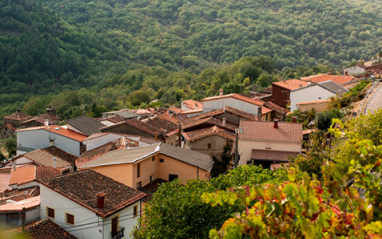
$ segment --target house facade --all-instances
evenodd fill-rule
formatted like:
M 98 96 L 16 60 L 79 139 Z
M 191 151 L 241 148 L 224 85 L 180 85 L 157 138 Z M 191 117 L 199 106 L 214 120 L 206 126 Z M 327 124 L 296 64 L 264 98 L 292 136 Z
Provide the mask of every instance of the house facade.
M 42 180 L 40 189 L 41 197 L 41 205 L 40 209 L 41 219 L 45 219 L 49 218 L 74 236 L 85 239 L 100 239 L 131 238 L 130 233 L 138 222 L 138 219 L 141 215 L 142 200 L 146 195 L 141 192 L 128 187 L 92 170 L 86 170 L 59 177 Z M 77 182 L 87 182 L 82 184 Z
M 284 108 L 286 108 L 288 104 L 289 106 L 290 100 L 290 92 L 293 90 L 301 88 L 306 86 L 310 83 L 295 79 L 291 79 L 293 80 L 288 80 L 277 82 L 273 82 L 272 85 L 272 97 L 271 102 L 276 104 Z

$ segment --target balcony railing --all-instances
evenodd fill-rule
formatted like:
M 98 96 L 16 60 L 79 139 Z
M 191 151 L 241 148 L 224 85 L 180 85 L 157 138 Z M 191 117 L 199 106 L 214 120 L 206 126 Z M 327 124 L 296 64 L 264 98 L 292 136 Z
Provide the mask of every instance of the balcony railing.
M 120 228 L 114 235 L 112 232 L 112 237 L 110 238 L 115 239 L 120 239 L 124 237 L 124 232 L 125 228 L 124 227 L 120 227 Z

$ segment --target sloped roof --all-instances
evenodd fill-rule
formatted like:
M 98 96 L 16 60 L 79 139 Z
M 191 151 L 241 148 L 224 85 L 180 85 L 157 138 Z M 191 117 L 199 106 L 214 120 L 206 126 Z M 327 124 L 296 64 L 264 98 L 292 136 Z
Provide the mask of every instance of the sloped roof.
M 150 157 L 160 153 L 196 167 L 198 166 L 206 171 L 210 171 L 212 168 L 213 160 L 209 156 L 199 152 L 179 147 L 175 147 L 164 143 L 159 143 L 135 148 L 131 148 L 111 151 L 97 158 L 86 163 L 78 168 L 86 168 L 120 164 L 133 163 L 137 162 L 148 157 Z
M 244 133 L 239 133 L 239 140 L 269 141 L 298 143 L 301 143 L 302 137 L 302 124 L 298 123 L 294 123 L 278 122 L 278 128 L 274 128 L 274 122 L 254 121 L 241 121 L 240 126 Z
M 72 139 L 76 141 L 81 142 L 87 138 L 88 137 L 82 134 L 81 134 L 69 129 L 66 129 L 57 125 L 52 125 L 48 127 L 45 126 L 33 127 L 23 129 L 19 129 L 15 132 L 31 131 L 32 130 L 44 130 L 57 134 L 61 135 L 68 138 Z
M 268 108 L 264 106 L 263 105 L 261 112 L 261 114 L 266 114 L 272 112 L 273 110 Z
M 272 161 L 285 162 L 289 161 L 289 157 L 291 157 L 293 158 L 297 156 L 299 152 L 290 152 L 282 151 L 268 150 L 264 150 L 252 149 L 252 154 L 251 159 L 257 160 Z
M 213 161 L 211 157 L 207 155 L 194 150 L 182 148 L 183 147 L 175 147 L 161 142 L 160 147 L 160 153 L 183 162 L 200 168 L 208 172 L 210 172 L 213 166 Z
M 99 167 L 99 166 L 112 165 L 122 164 L 129 163 L 134 163 L 140 160 L 150 156 L 154 155 L 159 152 L 159 143 L 155 144 L 134 148 L 129 148 L 117 150 L 113 150 L 106 153 L 95 159 L 83 164 L 80 168 Z
M 228 130 L 221 128 L 217 126 L 212 126 L 212 127 L 195 130 L 188 132 L 182 132 L 182 135 L 189 141 L 193 141 L 202 138 L 214 135 L 217 135 L 231 140 L 235 140 L 235 134 L 232 132 Z
M 295 105 L 298 105 L 313 104 L 318 104 L 332 101 L 329 99 L 325 99 L 323 100 L 319 100 L 304 102 L 300 102 Z
M 6 190 L 10 189 L 9 184 L 10 176 L 11 172 L 11 168 L 2 168 L 2 170 L 0 172 L 0 193 Z
M 203 109 L 203 104 L 201 102 L 190 99 L 182 101 L 182 103 L 192 110 L 199 109 Z
M 49 122 L 54 122 L 60 120 L 60 118 L 58 116 L 50 114 L 41 114 L 43 115 L 36 116 L 32 118 L 26 120 L 21 124 L 25 124 L 28 123 L 32 121 L 35 121 L 43 125 L 45 121 L 46 118 L 47 120 L 48 118 Z
M 26 183 L 44 178 L 52 177 L 55 176 L 60 175 L 60 171 L 51 167 L 39 166 L 30 165 L 27 165 L 23 166 L 16 166 L 16 170 L 12 170 L 10 176 L 9 185 L 21 185 Z
M 92 170 L 83 170 L 79 171 L 52 178 L 45 179 L 40 181 L 41 184 L 62 195 L 73 201 L 94 212 L 98 215 L 104 218 L 144 198 L 147 195 L 144 193 L 129 187 L 110 178 Z M 105 201 L 104 208 L 101 209 L 97 207 L 97 195 L 101 194 L 105 194 Z M 87 183 L 80 183 L 85 182 Z
M 99 128 L 103 127 L 104 125 L 101 123 L 92 118 L 85 115 L 83 115 L 68 120 L 65 122 L 71 126 L 84 134 L 84 135 L 89 136 L 94 133 L 96 133 L 100 132 Z
M 73 164 L 77 158 L 77 157 L 66 152 L 54 146 L 49 146 L 51 147 L 40 149 L 34 150 L 18 156 L 13 159 L 14 160 L 15 160 L 21 157 L 25 157 L 33 161 L 39 165 L 45 166 L 52 167 L 53 163 L 53 158 L 56 158 L 56 167 L 61 168 L 67 167 Z
M 5 119 L 14 120 L 22 121 L 25 120 L 32 118 L 32 116 L 19 112 L 21 111 L 16 111 L 16 112 L 10 115 L 2 117 Z
M 204 118 L 218 115 L 226 113 L 230 113 L 246 119 L 249 120 L 254 120 L 252 121 L 258 120 L 258 117 L 256 115 L 242 111 L 232 107 L 226 106 L 223 108 L 222 108 L 207 112 L 187 119 L 200 119 Z
M 116 127 L 120 126 L 124 124 L 131 126 L 141 131 L 149 134 L 153 136 L 162 134 L 162 133 L 161 129 L 159 129 L 151 125 L 136 119 L 132 119 L 134 120 L 129 120 L 122 122 L 114 124 L 116 125 L 105 126 L 99 129 L 102 131 Z
M 331 91 L 332 92 L 336 94 L 340 94 L 341 95 L 347 92 L 348 92 L 348 90 L 340 85 L 336 83 L 333 81 L 332 82 L 331 80 L 319 83 L 317 83 L 326 89 Z
M 128 147 L 130 148 L 137 147 L 139 146 L 139 142 L 134 140 L 123 137 L 120 137 L 122 138 L 110 142 L 98 147 L 88 151 L 83 152 L 81 155 L 76 161 L 76 166 L 79 167 L 111 151 L 118 149 L 123 149 Z
M 205 98 L 202 100 L 203 102 L 206 101 L 216 100 L 226 98 L 232 98 L 249 103 L 254 105 L 259 106 L 263 105 L 265 103 L 261 100 L 257 99 L 252 99 L 241 95 L 236 93 L 231 93 L 233 94 L 229 94 L 220 96 L 214 96 Z
M 308 85 L 308 82 L 302 81 L 303 80 L 294 79 L 290 79 L 292 80 L 288 80 L 276 82 L 272 82 L 272 85 L 274 85 L 290 90 L 294 90 L 299 88 L 304 87 Z
M 272 109 L 272 110 L 277 112 L 281 114 L 285 114 L 289 112 L 288 110 L 270 101 L 266 102 L 265 102 L 264 106 L 265 106 L 270 109 Z
M 39 206 L 40 204 L 40 196 L 35 196 L 37 197 L 32 197 L 19 201 L 12 203 L 1 205 L 0 206 L 0 212 L 20 212 L 24 209 L 22 208 L 29 209 L 34 208 Z
M 16 129 L 16 128 L 13 124 L 9 123 L 7 123 L 2 125 L 1 124 L 0 129 L 2 128 L 6 128 L 5 127 L 12 131 L 15 131 Z
M 36 222 L 27 226 L 26 231 L 26 235 L 28 239 L 77 239 L 77 238 L 49 219 L 44 220 Z
M 342 85 L 354 79 L 356 77 L 349 75 L 335 75 L 323 74 L 319 74 L 321 75 L 316 75 L 304 77 L 301 77 L 301 80 L 308 82 L 316 83 L 323 82 L 330 80 L 340 85 Z
M 185 120 L 181 122 L 182 127 L 180 127 L 184 130 L 188 129 L 195 126 L 202 125 L 211 126 L 216 125 L 222 128 L 224 128 L 233 131 L 237 128 L 237 125 L 231 123 L 227 121 L 225 123 L 220 119 L 213 118 L 211 115 L 210 117 L 202 118 L 201 119 L 195 118 L 190 118 Z

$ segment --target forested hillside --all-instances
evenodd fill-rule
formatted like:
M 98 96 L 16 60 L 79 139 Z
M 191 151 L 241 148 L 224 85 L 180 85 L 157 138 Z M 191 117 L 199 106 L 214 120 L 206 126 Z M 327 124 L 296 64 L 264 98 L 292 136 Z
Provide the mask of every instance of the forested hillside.
M 11 112 L 28 102 L 24 109 L 31 113 L 39 113 L 47 103 L 54 103 L 62 116 L 69 117 L 80 113 L 81 109 L 88 110 L 96 105 L 109 109 L 149 103 L 153 99 L 158 98 L 164 103 L 173 104 L 183 98 L 199 98 L 215 94 L 220 87 L 229 92 L 243 92 L 267 86 L 273 80 L 321 72 L 331 68 L 338 68 L 358 59 L 366 59 L 375 54 L 382 45 L 381 40 L 382 34 L 381 1 L 346 1 L 334 0 L 330 1 L 276 0 L 269 1 L 235 0 L 222 1 L 218 0 L 140 0 L 61 0 L 5 0 L 0 2 L 0 117 Z M 53 95 L 64 92 L 58 96 Z

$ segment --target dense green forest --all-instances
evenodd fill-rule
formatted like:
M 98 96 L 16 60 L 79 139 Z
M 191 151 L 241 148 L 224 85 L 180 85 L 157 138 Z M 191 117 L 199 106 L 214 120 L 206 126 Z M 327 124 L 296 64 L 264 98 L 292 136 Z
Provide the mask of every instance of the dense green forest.
M 147 106 L 151 100 L 158 98 L 163 104 L 174 104 L 185 98 L 199 99 L 206 96 L 216 94 L 219 87 L 228 92 L 238 92 L 245 93 L 255 89 L 261 89 L 276 80 L 328 71 L 329 67 L 335 69 L 361 59 L 365 60 L 374 55 L 382 45 L 380 41 L 382 34 L 380 11 L 382 7 L 379 0 L 345 1 L 336 0 L 330 1 L 274 0 L 270 1 L 170 0 L 96 0 L 92 1 L 86 0 L 2 0 L 0 6 L 0 117 L 23 107 L 26 112 L 32 114 L 41 113 L 47 104 L 53 104 L 63 118 L 75 116 L 85 111 L 95 116 L 101 110 L 132 106 Z

